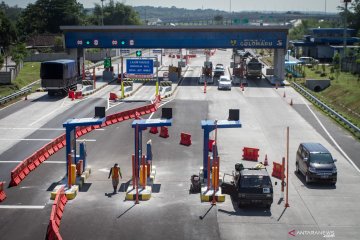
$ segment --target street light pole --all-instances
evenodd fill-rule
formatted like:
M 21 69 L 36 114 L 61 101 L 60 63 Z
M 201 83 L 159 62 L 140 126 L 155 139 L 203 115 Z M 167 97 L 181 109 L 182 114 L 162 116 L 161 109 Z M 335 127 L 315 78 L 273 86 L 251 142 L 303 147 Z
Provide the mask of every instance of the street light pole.
M 343 42 L 343 49 L 342 60 L 344 60 L 346 56 L 346 52 L 347 36 L 347 13 L 348 3 L 351 3 L 351 0 L 343 0 L 345 4 L 344 21 L 344 25 Z M 340 63 L 340 69 L 342 69 L 342 64 Z M 343 61 L 339 61 L 341 62 Z
M 101 0 L 101 23 L 102 27 L 104 24 L 104 20 L 103 7 L 103 1 L 105 0 Z

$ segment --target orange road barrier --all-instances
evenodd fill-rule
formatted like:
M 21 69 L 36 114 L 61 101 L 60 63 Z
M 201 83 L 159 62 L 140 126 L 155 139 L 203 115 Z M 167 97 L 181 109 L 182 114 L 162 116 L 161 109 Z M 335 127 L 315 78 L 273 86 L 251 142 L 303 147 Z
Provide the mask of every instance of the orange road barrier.
M 272 176 L 281 180 L 282 178 L 283 175 L 284 177 L 284 166 L 283 168 L 282 164 L 274 162 L 273 163 L 273 169 Z
M 76 91 L 75 94 L 75 99 L 81 99 L 82 97 L 82 91 Z
M 164 138 L 168 138 L 169 136 L 168 132 L 168 128 L 163 126 L 160 128 L 160 137 Z
M 49 224 L 47 230 L 46 236 L 46 240 L 61 240 L 62 238 L 59 231 L 60 229 L 60 225 L 63 214 L 65 207 L 66 204 L 68 200 L 67 199 L 64 191 L 64 187 L 61 187 L 58 191 L 55 198 L 54 202 L 52 206 L 52 210 L 51 212 Z
M 268 166 L 268 161 L 267 154 L 265 155 L 264 166 Z
M 243 154 L 242 156 L 243 160 L 256 161 L 258 161 L 259 153 L 258 155 L 259 149 L 255 148 L 244 147 L 243 150 Z
M 116 100 L 118 98 L 116 94 L 115 93 L 111 93 L 110 91 L 110 95 L 109 100 Z
M 75 92 L 70 90 L 68 93 L 68 97 L 72 99 L 72 101 L 75 97 Z
M 191 135 L 187 133 L 183 133 L 182 131 L 181 136 L 180 144 L 182 145 L 189 146 L 192 144 L 191 138 Z
M 209 152 L 212 152 L 213 148 L 213 143 L 214 145 L 215 141 L 216 140 L 210 139 L 209 138 L 208 145 Z
M 158 128 L 156 127 L 151 127 L 149 132 L 153 134 L 157 134 L 158 132 Z
M 4 191 L 4 186 L 5 182 L 0 182 L 0 202 L 4 201 L 6 199 L 6 195 Z

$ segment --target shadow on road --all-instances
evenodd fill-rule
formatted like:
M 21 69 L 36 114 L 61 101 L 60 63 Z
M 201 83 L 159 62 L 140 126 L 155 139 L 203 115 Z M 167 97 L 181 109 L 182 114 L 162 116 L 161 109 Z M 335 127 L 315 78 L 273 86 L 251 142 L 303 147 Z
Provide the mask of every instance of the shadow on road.
M 329 183 L 323 182 L 318 182 L 306 183 L 305 176 L 303 174 L 294 172 L 296 176 L 297 176 L 304 186 L 308 188 L 309 189 L 317 189 L 332 190 L 336 189 L 336 185 L 333 185 Z

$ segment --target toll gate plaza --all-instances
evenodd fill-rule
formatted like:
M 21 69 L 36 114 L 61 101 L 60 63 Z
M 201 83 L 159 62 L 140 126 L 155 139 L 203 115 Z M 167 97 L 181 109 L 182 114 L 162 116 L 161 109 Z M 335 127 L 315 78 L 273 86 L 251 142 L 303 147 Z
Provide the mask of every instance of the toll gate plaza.
M 97 41 L 97 47 L 110 48 L 114 40 L 120 45 L 123 39 L 127 49 L 142 50 L 142 56 L 131 59 L 160 59 L 152 48 L 172 49 L 177 48 L 190 48 L 186 50 L 164 54 L 157 71 L 154 64 L 152 81 L 133 83 L 130 95 L 121 93 L 131 77 L 119 83 L 116 79 L 101 89 L 81 99 L 72 99 L 68 97 L 50 97 L 41 92 L 34 93 L 24 100 L 0 111 L 0 126 L 2 130 L 0 154 L 0 239 L 109 239 L 114 238 L 131 239 L 357 239 L 360 232 L 360 210 L 356 207 L 360 192 L 359 157 L 360 146 L 358 142 L 324 115 L 290 86 L 273 85 L 263 76 L 259 79 L 249 79 L 247 85 L 232 85 L 230 90 L 218 90 L 218 82 L 199 84 L 205 61 L 223 65 L 227 76 L 232 76 L 233 48 L 250 39 L 255 41 L 254 45 L 243 46 L 255 57 L 256 42 L 266 35 L 275 46 L 280 39 L 284 45 L 274 47 L 279 62 L 283 62 L 287 39 L 287 29 L 281 28 L 203 28 L 160 28 L 157 32 L 153 28 L 107 27 L 63 27 L 67 46 L 72 51 L 81 51 L 89 41 L 89 49 Z M 273 192 L 273 202 L 270 207 L 256 205 L 240 206 L 237 198 L 221 191 L 227 176 L 233 176 L 239 162 L 246 168 L 253 168 L 261 162 L 270 176 Z M 337 160 L 337 184 L 307 183 L 303 175 L 295 172 L 296 153 L 301 142 L 318 142 L 325 146 Z M 110 168 L 119 163 L 122 175 L 116 193 L 113 193 L 112 179 L 108 179 Z M 200 178 L 200 192 L 190 190 L 194 174 Z M 68 183 L 79 187 L 70 194 L 65 191 Z M 192 57 L 187 57 L 195 48 L 204 49 Z M 274 70 L 280 79 L 282 70 Z M 94 107 L 101 107 L 101 112 L 96 112 Z M 100 70 L 97 77 L 104 77 Z M 157 72 L 160 80 L 154 80 Z M 70 131 L 66 137 L 66 126 Z M 165 93 L 167 86 L 172 88 Z M 216 40 L 207 42 L 207 38 Z M 191 50 L 191 39 L 194 44 Z

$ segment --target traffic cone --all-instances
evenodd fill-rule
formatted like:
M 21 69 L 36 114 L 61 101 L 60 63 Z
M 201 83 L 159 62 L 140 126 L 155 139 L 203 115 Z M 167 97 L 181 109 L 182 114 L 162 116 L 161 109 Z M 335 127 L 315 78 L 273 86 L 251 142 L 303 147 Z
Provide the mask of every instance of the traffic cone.
M 267 154 L 265 155 L 264 166 L 268 166 L 268 163 Z
M 242 82 L 240 86 L 242 91 L 244 91 L 244 86 Z
M 290 105 L 291 106 L 293 106 L 293 100 L 291 98 Z
M 278 83 L 276 83 L 275 86 L 276 89 L 278 89 Z
M 204 85 L 204 93 L 206 93 L 206 89 L 207 85 L 205 80 Z

